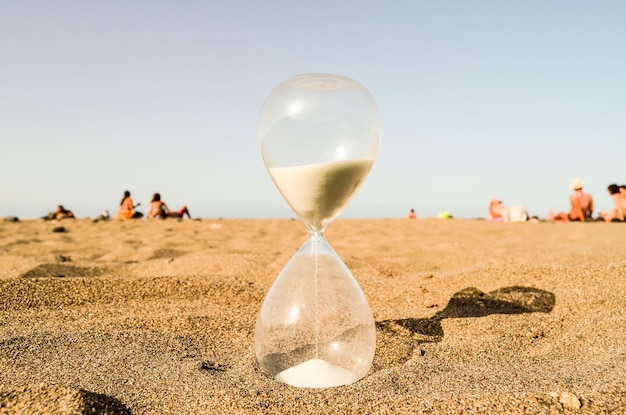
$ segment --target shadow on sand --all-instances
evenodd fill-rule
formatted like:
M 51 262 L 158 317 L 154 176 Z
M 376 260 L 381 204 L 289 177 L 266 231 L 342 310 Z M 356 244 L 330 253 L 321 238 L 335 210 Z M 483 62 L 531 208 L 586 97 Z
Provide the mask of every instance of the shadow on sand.
M 385 353 L 378 353 L 373 364 L 373 370 L 379 370 L 403 363 L 411 358 L 416 346 L 423 343 L 440 342 L 444 335 L 441 323 L 442 319 L 451 318 L 483 317 L 493 314 L 549 313 L 553 308 L 555 303 L 555 295 L 545 290 L 528 287 L 512 286 L 485 293 L 473 287 L 466 288 L 454 294 L 444 309 L 429 318 L 412 318 L 392 320 L 387 320 L 376 322 L 377 332 L 377 350 L 385 349 Z
M 83 409 L 82 413 L 86 415 L 89 414 L 124 415 L 132 415 L 132 413 L 123 403 L 112 397 L 106 395 L 88 391 L 81 389 L 80 393 L 83 403 Z

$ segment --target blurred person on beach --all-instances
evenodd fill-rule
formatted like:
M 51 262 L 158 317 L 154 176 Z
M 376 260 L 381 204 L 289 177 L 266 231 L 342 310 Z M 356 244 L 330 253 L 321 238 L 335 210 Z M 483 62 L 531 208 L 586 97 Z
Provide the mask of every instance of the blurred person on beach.
M 489 211 L 488 220 L 496 222 L 504 222 L 508 221 L 509 213 L 507 208 L 503 205 L 501 200 L 497 197 L 491 197 L 489 205 Z
M 602 212 L 598 215 L 606 222 L 622 222 L 625 220 L 626 210 L 626 199 L 625 192 L 621 190 L 620 185 L 612 184 L 607 187 L 607 190 L 614 202 L 614 206 L 613 209 L 607 212 Z
M 497 197 L 494 197 L 490 199 L 488 220 L 495 222 L 526 222 L 529 218 L 528 214 L 524 206 L 518 205 L 507 207 L 503 205 L 501 199 Z
M 414 209 L 410 209 L 410 211 L 407 217 L 409 219 L 416 219 L 417 217 L 415 213 Z
M 125 191 L 124 196 L 120 204 L 120 208 L 116 213 L 113 219 L 116 220 L 125 220 L 133 218 L 139 218 L 144 215 L 140 212 L 136 212 L 134 209 L 142 203 L 134 205 L 129 191 Z
M 576 178 L 573 178 L 570 183 L 570 189 L 574 191 L 569 197 L 571 207 L 569 213 L 561 212 L 554 214 L 551 210 L 546 219 L 555 222 L 565 222 L 578 221 L 582 222 L 591 220 L 594 208 L 594 204 L 593 197 L 583 191 L 584 182 Z
M 72 219 L 76 218 L 72 211 L 65 209 L 62 205 L 58 205 L 57 209 L 55 211 L 51 212 L 46 216 L 42 219 L 51 220 Z
M 620 197 L 621 203 L 621 207 L 626 221 L 626 185 L 619 185 L 618 188 L 621 198 Z
M 149 210 L 147 216 L 148 219 L 155 219 L 178 218 L 183 218 L 185 214 L 191 219 L 190 213 L 187 206 L 183 205 L 178 211 L 171 211 L 166 204 L 162 201 L 159 193 L 155 193 L 151 201 Z

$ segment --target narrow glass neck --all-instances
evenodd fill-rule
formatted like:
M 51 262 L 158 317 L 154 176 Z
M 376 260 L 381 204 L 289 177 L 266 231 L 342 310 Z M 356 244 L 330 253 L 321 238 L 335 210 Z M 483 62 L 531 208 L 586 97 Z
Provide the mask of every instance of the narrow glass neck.
M 308 232 L 309 230 L 309 235 L 311 239 L 311 242 L 320 242 L 325 240 L 324 237 L 324 228 L 320 231 L 316 231 L 311 228 L 307 226 Z
M 310 234 L 311 233 L 319 233 L 323 235 L 324 232 L 326 227 L 331 220 L 327 219 L 323 220 L 308 221 L 304 218 L 302 218 L 302 219 L 306 226 Z

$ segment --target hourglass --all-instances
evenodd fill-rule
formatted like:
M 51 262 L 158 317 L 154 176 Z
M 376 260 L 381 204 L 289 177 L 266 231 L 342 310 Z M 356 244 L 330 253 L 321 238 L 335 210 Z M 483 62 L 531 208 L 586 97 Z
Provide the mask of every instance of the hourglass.
M 310 74 L 293 77 L 280 84 L 270 94 L 261 109 L 258 132 L 263 160 L 274 183 L 288 204 L 308 229 L 310 237 L 288 262 L 276 279 L 262 305 L 255 328 L 255 351 L 260 367 L 277 380 L 297 387 L 322 388 L 351 384 L 364 377 L 370 368 L 375 352 L 375 325 L 369 306 L 358 284 L 346 266 L 324 238 L 325 227 L 340 214 L 362 184 L 373 164 L 379 148 L 380 132 L 380 117 L 375 101 L 361 84 L 347 77 L 328 74 Z

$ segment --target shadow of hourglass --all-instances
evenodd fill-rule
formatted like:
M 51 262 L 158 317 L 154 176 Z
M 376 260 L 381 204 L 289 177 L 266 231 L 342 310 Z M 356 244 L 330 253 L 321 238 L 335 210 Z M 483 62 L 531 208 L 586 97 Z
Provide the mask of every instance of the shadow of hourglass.
M 463 318 L 482 317 L 494 314 L 550 313 L 555 303 L 555 295 L 547 291 L 530 287 L 512 286 L 485 293 L 473 287 L 466 288 L 454 294 L 444 309 L 429 318 L 411 318 L 391 320 L 376 321 L 377 335 L 377 350 L 385 352 L 378 353 L 373 363 L 372 370 L 376 371 L 403 363 L 410 359 L 414 350 L 419 344 L 440 342 L 445 335 L 440 321 L 449 318 Z

